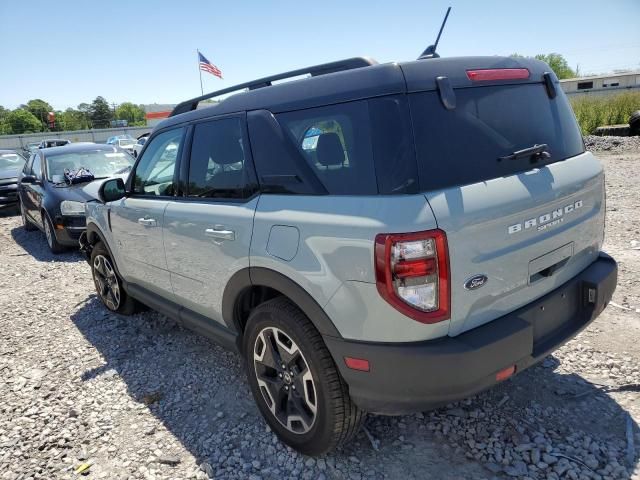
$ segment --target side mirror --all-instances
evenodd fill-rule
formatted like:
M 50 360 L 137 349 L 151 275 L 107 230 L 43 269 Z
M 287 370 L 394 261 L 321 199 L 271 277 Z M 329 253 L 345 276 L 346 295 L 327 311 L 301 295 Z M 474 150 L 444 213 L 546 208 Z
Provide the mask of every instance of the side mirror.
M 106 181 L 101 185 L 98 193 L 100 201 L 106 203 L 116 201 L 121 199 L 126 196 L 126 191 L 124 182 L 122 178 L 114 178 Z
M 21 182 L 24 184 L 35 184 L 37 180 L 35 176 L 31 175 L 25 175 L 21 178 Z

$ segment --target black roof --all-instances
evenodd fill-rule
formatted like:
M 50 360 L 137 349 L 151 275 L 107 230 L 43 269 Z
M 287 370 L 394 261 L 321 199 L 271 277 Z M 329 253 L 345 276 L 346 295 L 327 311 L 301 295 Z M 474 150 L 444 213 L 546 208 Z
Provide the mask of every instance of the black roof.
M 75 153 L 79 153 L 95 151 L 114 152 L 122 151 L 115 146 L 106 144 L 84 143 L 71 143 L 67 145 L 39 150 L 43 156 L 49 157 L 62 154 Z
M 543 82 L 543 74 L 552 70 L 543 62 L 529 58 L 492 56 L 488 57 L 464 57 L 436 58 L 398 63 L 377 64 L 371 59 L 352 59 L 311 67 L 250 82 L 192 99 L 179 104 L 169 118 L 158 125 L 158 129 L 202 118 L 259 109 L 264 109 L 276 113 L 387 95 L 436 90 L 436 77 L 447 76 L 453 88 L 477 86 L 483 82 L 471 82 L 465 71 L 473 69 L 512 68 L 528 68 L 530 72 L 529 80 L 500 81 L 503 83 Z M 198 102 L 244 88 L 248 89 L 227 98 L 207 108 L 196 109 Z M 285 79 L 302 73 L 310 73 L 310 77 L 273 85 L 272 80 Z M 322 72 L 324 67 L 342 64 L 347 65 L 343 70 L 327 69 L 328 73 Z

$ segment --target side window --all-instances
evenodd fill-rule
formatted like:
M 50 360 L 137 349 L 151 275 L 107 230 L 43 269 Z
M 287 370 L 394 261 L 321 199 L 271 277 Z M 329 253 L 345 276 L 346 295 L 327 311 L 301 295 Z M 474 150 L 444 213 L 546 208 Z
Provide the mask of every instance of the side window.
M 371 130 L 367 101 L 358 101 L 347 103 L 286 113 L 277 115 L 277 119 L 288 133 L 296 146 L 330 194 L 356 195 L 378 194 L 373 160 Z
M 189 168 L 188 185 L 188 196 L 202 198 L 245 198 L 252 193 L 249 187 L 248 172 L 245 153 L 246 149 L 240 118 L 227 118 L 209 122 L 197 124 L 194 130 Z
M 184 129 L 178 128 L 160 134 L 153 138 L 136 167 L 133 183 L 133 193 L 148 196 L 172 196 L 175 192 L 174 175 L 177 159 L 182 146 Z
M 42 167 L 41 160 L 40 156 L 36 154 L 34 157 L 32 169 L 32 174 L 39 180 L 43 179 L 42 178 Z

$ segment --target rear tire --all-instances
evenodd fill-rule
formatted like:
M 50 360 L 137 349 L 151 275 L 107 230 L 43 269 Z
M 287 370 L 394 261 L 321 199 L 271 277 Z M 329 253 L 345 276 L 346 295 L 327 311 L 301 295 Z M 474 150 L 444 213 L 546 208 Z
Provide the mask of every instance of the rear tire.
M 255 400 L 262 414 L 270 427 L 283 442 L 301 453 L 314 456 L 323 454 L 352 439 L 358 432 L 367 414 L 358 408 L 350 398 L 347 385 L 341 377 L 334 362 L 319 333 L 300 309 L 284 297 L 278 297 L 260 305 L 251 312 L 246 328 L 244 349 L 249 383 Z
M 640 110 L 639 110 L 632 113 L 629 119 L 630 133 L 631 136 L 640 135 Z
M 18 208 L 22 219 L 23 228 L 27 231 L 33 231 L 37 230 L 37 227 L 30 221 L 26 215 L 26 212 L 23 206 L 21 200 L 18 204 Z
M 44 210 L 41 214 L 42 218 L 42 222 L 47 243 L 50 249 L 53 254 L 59 254 L 65 251 L 64 246 L 59 243 L 55 235 L 55 230 L 53 224 Z
M 122 285 L 122 281 L 117 272 L 111 255 L 102 242 L 97 242 L 93 248 L 91 255 L 91 267 L 94 283 L 98 296 L 107 309 L 113 312 L 124 315 L 131 315 L 137 312 L 137 302 L 127 294 Z

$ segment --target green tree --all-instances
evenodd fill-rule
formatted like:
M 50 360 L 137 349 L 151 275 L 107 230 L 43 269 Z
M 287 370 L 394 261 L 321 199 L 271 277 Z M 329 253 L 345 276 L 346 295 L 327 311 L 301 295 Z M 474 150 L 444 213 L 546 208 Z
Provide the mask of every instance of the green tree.
M 110 122 L 113 118 L 113 113 L 107 101 L 103 97 L 99 96 L 92 102 L 90 109 L 90 118 L 94 128 L 107 128 L 110 126 Z
M 550 53 L 548 54 L 539 54 L 534 57 L 537 59 L 546 62 L 552 69 L 555 73 L 559 79 L 574 78 L 577 76 L 577 72 L 570 68 L 567 61 L 564 56 L 558 53 Z
M 16 109 L 7 116 L 6 122 L 8 123 L 12 133 L 17 134 L 38 132 L 42 130 L 42 122 L 30 112 L 24 109 Z
M 43 126 L 43 129 L 46 129 L 48 121 L 47 116 L 49 112 L 53 111 L 53 107 L 48 103 L 41 99 L 33 99 L 28 101 L 25 105 L 21 105 L 20 108 L 29 111 L 33 115 L 39 120 L 40 120 Z
M 69 108 L 63 112 L 60 112 L 56 115 L 58 124 L 60 125 L 62 130 L 81 130 L 90 128 L 90 122 L 86 113 L 72 108 Z
M 7 117 L 10 112 L 10 111 L 6 109 L 2 106 L 0 106 L 0 135 L 6 134 L 10 134 L 11 132 L 10 126 L 7 122 Z
M 130 126 L 136 124 L 145 120 L 145 111 L 141 107 L 130 102 L 124 102 L 117 107 L 116 112 L 116 118 L 120 120 L 127 120 Z
M 541 54 L 535 55 L 535 59 L 545 62 L 549 65 L 559 79 L 574 78 L 578 76 L 578 72 L 570 68 L 567 61 L 562 54 L 556 53 L 551 53 L 547 54 Z M 524 58 L 524 56 L 517 53 L 514 53 L 509 56 L 519 58 Z

